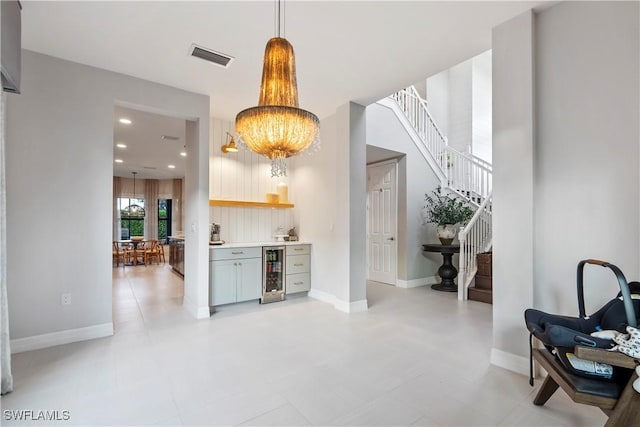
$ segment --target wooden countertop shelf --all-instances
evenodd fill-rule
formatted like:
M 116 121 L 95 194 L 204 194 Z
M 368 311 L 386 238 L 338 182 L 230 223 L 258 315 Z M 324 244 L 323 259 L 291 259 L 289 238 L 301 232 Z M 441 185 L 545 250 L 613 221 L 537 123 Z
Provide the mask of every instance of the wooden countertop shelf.
M 265 208 L 279 208 L 281 209 L 294 208 L 294 204 L 288 203 L 278 203 L 258 202 L 248 201 L 226 200 L 221 200 L 213 199 L 209 201 L 210 206 L 242 207 Z

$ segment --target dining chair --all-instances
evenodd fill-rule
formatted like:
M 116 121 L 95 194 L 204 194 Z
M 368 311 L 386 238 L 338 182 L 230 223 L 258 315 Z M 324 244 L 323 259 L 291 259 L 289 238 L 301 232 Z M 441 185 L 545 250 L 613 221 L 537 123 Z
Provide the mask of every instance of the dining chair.
M 119 242 L 113 241 L 113 262 L 117 268 L 120 264 L 120 262 L 122 262 L 123 269 L 126 263 L 127 256 L 127 252 L 126 248 L 120 248 L 120 247 L 118 243 Z
M 159 242 L 157 247 L 158 249 L 159 259 L 163 262 L 161 263 L 165 263 L 165 256 L 164 245 Z
M 159 242 L 156 240 L 152 240 L 145 243 L 145 250 L 144 252 L 145 264 L 149 263 L 155 257 L 158 265 L 160 262 L 160 255 Z

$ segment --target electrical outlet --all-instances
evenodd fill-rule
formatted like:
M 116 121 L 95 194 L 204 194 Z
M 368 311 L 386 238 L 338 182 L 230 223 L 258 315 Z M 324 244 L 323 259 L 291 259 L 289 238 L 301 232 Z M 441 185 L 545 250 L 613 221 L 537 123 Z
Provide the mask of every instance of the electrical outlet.
M 71 303 L 71 293 L 63 293 L 61 296 L 61 304 L 64 305 L 70 305 Z

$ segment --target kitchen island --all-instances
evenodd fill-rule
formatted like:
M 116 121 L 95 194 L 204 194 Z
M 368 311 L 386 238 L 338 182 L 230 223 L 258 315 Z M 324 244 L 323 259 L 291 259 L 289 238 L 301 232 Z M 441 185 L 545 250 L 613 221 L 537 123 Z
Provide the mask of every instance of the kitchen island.
M 174 271 L 180 275 L 180 276 L 184 277 L 184 236 L 169 236 L 169 263 Z

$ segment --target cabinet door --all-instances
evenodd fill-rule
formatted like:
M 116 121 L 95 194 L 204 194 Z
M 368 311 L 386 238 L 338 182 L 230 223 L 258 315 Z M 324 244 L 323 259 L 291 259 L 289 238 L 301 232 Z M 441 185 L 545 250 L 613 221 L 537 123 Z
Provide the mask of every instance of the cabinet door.
M 229 260 L 225 261 L 216 261 L 210 262 L 210 306 L 219 305 L 236 302 L 236 281 L 237 261 Z
M 237 275 L 237 301 L 243 301 L 257 299 L 261 297 L 262 293 L 262 286 L 261 282 L 262 278 L 262 258 L 252 258 L 250 259 L 246 259 L 238 260 Z

